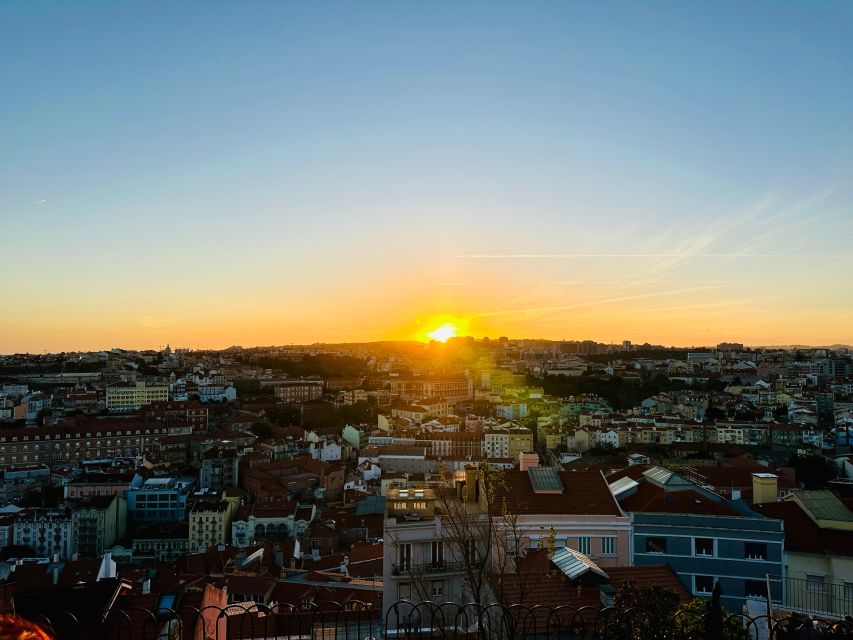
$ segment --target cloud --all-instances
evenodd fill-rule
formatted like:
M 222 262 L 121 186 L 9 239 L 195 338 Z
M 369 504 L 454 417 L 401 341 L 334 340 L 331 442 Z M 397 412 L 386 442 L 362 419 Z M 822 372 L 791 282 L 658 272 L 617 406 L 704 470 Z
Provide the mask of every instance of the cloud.
M 33 202 L 30 204 L 35 205 L 42 204 L 48 202 L 48 200 L 46 199 L 42 199 Z

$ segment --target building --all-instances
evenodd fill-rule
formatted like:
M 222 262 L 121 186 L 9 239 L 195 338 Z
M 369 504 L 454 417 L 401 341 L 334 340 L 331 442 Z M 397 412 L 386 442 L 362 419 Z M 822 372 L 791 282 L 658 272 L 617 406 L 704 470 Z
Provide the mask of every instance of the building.
M 72 520 L 70 512 L 65 509 L 34 509 L 27 512 L 20 514 L 14 525 L 13 536 L 14 544 L 31 548 L 35 557 L 65 560 L 70 560 L 72 556 Z
M 155 524 L 145 525 L 137 529 L 132 540 L 133 561 L 174 562 L 179 558 L 189 553 L 189 525 L 184 522 L 177 522 L 171 523 L 159 522 Z
M 286 403 L 301 403 L 308 402 L 322 398 L 324 390 L 324 384 L 322 381 L 300 380 L 278 382 L 274 387 L 274 393 L 276 398 Z
M 775 575 L 773 581 L 785 586 L 777 603 L 784 608 L 816 613 L 829 612 L 849 615 L 853 607 L 853 500 L 838 498 L 828 491 L 799 491 L 789 495 L 782 500 L 775 500 L 773 483 L 757 501 L 753 508 L 765 516 L 783 521 L 786 534 L 784 540 L 786 571 Z
M 193 432 L 207 432 L 209 419 L 209 408 L 200 402 L 192 401 L 168 401 L 166 402 L 155 402 L 143 407 L 140 412 L 141 417 L 146 421 L 184 421 Z
M 200 488 L 207 488 L 212 491 L 220 493 L 229 487 L 238 485 L 238 475 L 239 459 L 236 449 L 223 447 L 214 447 L 205 452 L 202 457 L 200 473 Z
M 473 380 L 466 378 L 391 378 L 391 397 L 397 397 L 401 402 L 414 403 L 429 398 L 441 398 L 448 402 L 457 402 L 473 398 Z
M 383 600 L 386 612 L 398 600 L 407 599 L 415 601 L 431 600 L 438 602 L 456 601 L 460 602 L 469 600 L 465 592 L 464 569 L 462 555 L 466 550 L 454 548 L 451 535 L 446 528 L 442 528 L 440 517 L 436 515 L 436 496 L 433 489 L 408 489 L 392 488 L 388 490 L 384 525 Z M 481 553 L 485 559 L 487 549 L 480 549 Z
M 189 522 L 189 548 L 191 552 L 200 551 L 209 547 L 231 543 L 232 537 L 231 525 L 233 515 L 236 510 L 235 502 L 224 500 L 215 501 L 205 500 L 198 500 L 190 507 Z
M 0 431 L 0 469 L 12 465 L 33 463 L 60 464 L 77 464 L 89 459 L 101 459 L 121 457 L 137 457 L 152 449 L 159 437 L 169 435 L 181 435 L 188 430 L 185 426 L 143 423 L 132 419 L 100 419 L 46 428 L 13 428 Z
M 88 496 L 107 496 L 112 495 L 123 496 L 128 489 L 134 477 L 133 472 L 112 474 L 108 473 L 85 473 L 64 485 L 64 498 L 82 498 Z
M 492 511 L 496 513 L 507 511 L 516 519 L 520 548 L 538 547 L 546 537 L 553 537 L 557 548 L 566 547 L 579 551 L 603 567 L 628 566 L 630 562 L 631 522 L 627 514 L 622 511 L 601 471 L 558 471 L 550 467 L 532 466 L 525 470 L 507 470 L 502 472 L 500 484 L 490 497 L 499 506 Z
M 145 480 L 140 476 L 136 476 L 127 492 L 127 505 L 128 521 L 132 523 L 161 522 L 179 521 L 186 520 L 189 491 L 195 486 L 195 480 L 191 478 L 152 478 Z
M 73 503 L 72 512 L 72 552 L 81 558 L 93 558 L 100 557 L 112 547 L 118 539 L 123 538 L 126 530 L 127 512 L 127 504 L 124 496 L 110 495 L 85 497 Z
M 143 382 L 124 382 L 106 386 L 106 409 L 111 412 L 120 412 L 131 413 L 139 411 L 142 406 L 157 402 L 165 402 L 169 400 L 169 388 L 167 384 L 151 384 Z
M 241 506 L 236 510 L 232 523 L 232 535 L 231 544 L 236 547 L 245 547 L 260 543 L 264 540 L 276 540 L 288 538 L 300 538 L 313 520 L 317 513 L 315 505 L 298 505 L 291 502 L 282 506 L 266 507 L 257 504 Z
M 678 576 L 687 591 L 695 596 L 710 596 L 716 582 L 720 582 L 723 606 L 730 611 L 739 612 L 748 597 L 767 597 L 766 575 L 781 575 L 784 563 L 783 550 L 785 532 L 781 521 L 752 511 L 743 501 L 729 500 L 669 470 L 659 467 L 629 467 L 630 473 L 619 473 L 612 476 L 611 489 L 617 496 L 623 509 L 630 514 L 633 528 L 633 556 L 631 560 L 633 565 L 656 565 L 667 563 Z M 755 474 L 759 493 L 764 489 L 764 477 L 773 474 Z

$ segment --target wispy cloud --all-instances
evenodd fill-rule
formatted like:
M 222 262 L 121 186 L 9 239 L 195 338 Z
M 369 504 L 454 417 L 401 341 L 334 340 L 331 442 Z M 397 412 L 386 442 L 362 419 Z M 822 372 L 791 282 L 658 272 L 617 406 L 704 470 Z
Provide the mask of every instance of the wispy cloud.
M 567 304 L 495 310 L 476 314 L 472 318 L 480 318 L 507 315 L 525 315 L 578 309 L 588 307 L 642 299 L 672 295 L 680 295 L 716 289 L 716 285 L 692 287 L 619 296 L 614 296 L 587 301 Z
M 48 202 L 48 200 L 46 199 L 40 199 L 42 200 L 38 200 L 31 203 L 33 205 L 37 205 L 42 204 Z
M 787 285 L 804 284 L 849 284 L 851 280 L 829 279 L 799 280 L 769 279 L 762 280 L 732 279 L 730 280 L 695 280 L 691 281 L 641 280 L 630 281 L 618 280 L 574 280 L 554 282 L 553 284 L 562 285 L 577 285 L 581 284 L 600 285 L 622 285 L 639 286 L 643 285 L 678 284 L 682 285 L 691 284 L 720 285 L 752 284 L 761 285 L 786 284 Z

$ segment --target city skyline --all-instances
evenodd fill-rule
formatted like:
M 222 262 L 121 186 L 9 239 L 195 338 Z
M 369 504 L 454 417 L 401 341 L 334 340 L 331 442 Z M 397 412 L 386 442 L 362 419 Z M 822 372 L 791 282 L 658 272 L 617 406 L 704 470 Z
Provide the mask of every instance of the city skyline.
M 851 212 L 853 73 L 853 5 L 838 2 L 806 7 L 793 2 L 710 5 L 513 3 L 316 5 L 208 2 L 169 7 L 168 19 L 143 4 L 12 2 L 0 6 L 0 71 L 8 90 L 0 104 L 0 220 L 3 226 L 0 268 L 9 277 L 0 325 L 0 353 L 145 348 L 168 342 L 196 349 L 265 344 L 419 339 L 447 322 L 463 334 L 686 345 L 734 341 L 752 345 L 853 343 Z

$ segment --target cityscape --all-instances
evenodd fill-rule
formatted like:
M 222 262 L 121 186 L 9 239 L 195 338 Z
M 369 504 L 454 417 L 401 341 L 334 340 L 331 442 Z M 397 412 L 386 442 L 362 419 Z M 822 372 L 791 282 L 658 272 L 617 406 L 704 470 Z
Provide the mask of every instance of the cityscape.
M 853 22 L 853 3 L 752 0 L 743 3 L 605 2 L 327 2 L 188 0 L 183 3 L 7 0 L 0 8 L 0 269 L 5 287 L 0 322 L 0 640 L 827 640 L 853 637 Z

